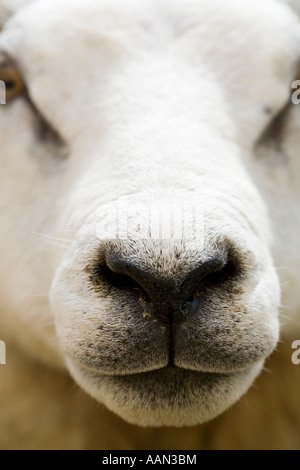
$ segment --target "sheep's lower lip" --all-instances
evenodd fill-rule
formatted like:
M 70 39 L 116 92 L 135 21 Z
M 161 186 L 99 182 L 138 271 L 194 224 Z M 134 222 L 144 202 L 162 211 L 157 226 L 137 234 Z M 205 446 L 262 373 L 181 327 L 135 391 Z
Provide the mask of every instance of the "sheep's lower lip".
M 116 372 L 105 372 L 93 368 L 85 367 L 78 367 L 83 371 L 81 372 L 91 374 L 95 377 L 109 377 L 129 379 L 137 377 L 141 379 L 146 376 L 157 374 L 166 374 L 167 376 L 171 376 L 177 374 L 177 373 L 188 372 L 205 376 L 212 375 L 212 376 L 217 375 L 231 375 L 236 372 L 224 372 L 221 374 L 218 372 L 210 372 L 199 370 L 193 370 L 172 365 L 168 365 L 168 366 L 136 372 L 126 372 L 122 373 Z
M 167 367 L 143 373 L 128 375 L 106 375 L 80 367 L 68 360 L 69 369 L 76 382 L 88 393 L 94 398 L 105 405 L 111 410 L 130 423 L 145 426 L 187 426 L 199 424 L 214 418 L 230 406 L 244 394 L 251 385 L 263 366 L 263 361 L 248 370 L 228 374 L 206 373 L 193 371 L 176 367 Z
M 219 377 L 230 377 L 239 374 L 240 372 L 224 374 L 203 372 L 186 369 L 174 366 L 165 367 L 138 373 L 120 374 L 103 374 L 103 373 L 86 369 L 81 369 L 82 373 L 88 377 L 95 379 L 95 380 L 105 378 L 120 381 L 120 383 L 136 384 L 144 381 L 151 380 L 158 381 L 166 384 L 174 379 L 179 377 L 192 376 L 205 380 L 213 380 Z
M 210 372 L 206 372 L 199 370 L 192 370 L 175 366 L 167 366 L 160 368 L 151 370 L 138 373 L 126 374 L 115 374 L 111 375 L 99 374 L 95 373 L 94 377 L 103 377 L 119 379 L 122 381 L 126 382 L 126 381 L 134 383 L 136 381 L 141 381 L 146 380 L 150 378 L 152 379 L 156 378 L 161 380 L 163 377 L 167 382 L 177 377 L 187 375 L 193 375 L 206 380 L 211 378 L 212 379 L 219 377 L 231 377 L 243 371 L 230 372 L 226 373 Z
M 97 382 L 105 379 L 115 381 L 115 383 L 131 385 L 135 386 L 138 384 L 148 382 L 148 381 L 161 383 L 163 387 L 166 386 L 174 381 L 183 380 L 186 378 L 191 379 L 192 377 L 198 381 L 205 383 L 212 383 L 219 380 L 226 380 L 241 375 L 246 374 L 252 367 L 242 370 L 238 370 L 234 372 L 230 372 L 224 373 L 200 371 L 192 370 L 175 366 L 168 366 L 146 371 L 135 373 L 120 374 L 120 373 L 107 373 L 86 367 L 82 367 L 73 363 L 71 367 L 72 370 L 76 369 L 79 373 L 87 379 Z

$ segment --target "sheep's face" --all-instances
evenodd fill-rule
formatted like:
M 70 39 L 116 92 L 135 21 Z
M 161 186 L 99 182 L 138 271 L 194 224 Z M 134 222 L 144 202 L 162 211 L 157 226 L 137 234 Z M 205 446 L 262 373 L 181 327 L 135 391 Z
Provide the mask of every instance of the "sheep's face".
M 271 234 L 268 207 L 255 178 L 259 174 L 258 147 L 269 145 L 273 120 L 289 100 L 290 87 L 299 59 L 299 29 L 297 19 L 288 8 L 270 0 L 216 0 L 128 1 L 109 0 L 61 1 L 43 0 L 26 7 L 8 22 L 0 40 L 1 61 L 15 65 L 25 81 L 26 92 L 0 108 L 1 156 L 1 296 L 20 341 L 36 353 L 54 363 L 65 362 L 76 381 L 95 398 L 128 421 L 142 425 L 190 425 L 210 420 L 231 405 L 248 389 L 278 341 L 279 284 L 271 250 Z

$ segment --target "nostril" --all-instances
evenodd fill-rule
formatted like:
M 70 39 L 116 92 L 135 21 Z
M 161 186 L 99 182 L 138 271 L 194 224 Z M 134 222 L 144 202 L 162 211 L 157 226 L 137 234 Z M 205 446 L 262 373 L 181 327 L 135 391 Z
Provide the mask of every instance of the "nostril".
M 97 266 L 97 271 L 96 275 L 107 283 L 111 286 L 119 290 L 126 290 L 128 291 L 139 290 L 139 292 L 143 291 L 146 296 L 146 294 L 138 283 L 132 278 L 128 275 L 116 272 L 111 269 L 104 263 Z
M 93 268 L 91 277 L 94 283 L 100 283 L 119 291 L 125 291 L 129 294 L 136 294 L 147 302 L 147 308 L 163 323 L 170 323 L 184 320 L 183 309 L 184 304 L 195 311 L 200 309 L 199 298 L 208 298 L 212 291 L 218 289 L 222 292 L 230 292 L 240 279 L 244 270 L 237 250 L 225 246 L 213 249 L 207 258 L 198 263 L 197 267 L 191 270 L 179 281 L 174 274 L 174 279 L 151 272 L 148 266 L 144 267 L 134 262 L 130 259 L 117 253 L 107 253 L 105 259 Z
M 189 293 L 189 301 L 193 296 L 198 287 L 209 282 L 217 282 L 222 276 L 226 276 L 226 267 L 228 263 L 227 254 L 221 251 L 216 253 L 205 261 L 203 262 L 196 268 L 189 273 L 180 285 L 180 292 L 183 297 L 187 297 L 187 293 Z
M 241 276 L 241 269 L 240 265 L 237 260 L 238 259 L 232 258 L 228 258 L 226 262 L 218 269 L 213 270 L 206 275 L 202 280 L 201 283 L 206 285 L 215 286 L 222 285 L 227 282 L 231 282 L 235 280 Z
M 212 257 L 201 263 L 197 268 L 192 270 L 186 277 L 183 281 L 180 286 L 181 292 L 192 291 L 196 288 L 198 284 L 200 284 L 210 276 L 222 271 L 227 261 L 225 253 L 217 253 Z
M 241 266 L 238 255 L 233 251 L 230 250 L 226 251 L 221 250 L 215 253 L 212 257 L 203 262 L 199 267 L 192 271 L 182 283 L 180 287 L 181 293 L 181 297 L 186 299 L 190 303 L 194 303 L 195 297 L 198 297 L 199 293 L 203 294 L 205 292 L 209 293 L 212 288 L 222 288 L 224 289 L 231 284 L 241 278 L 242 272 Z

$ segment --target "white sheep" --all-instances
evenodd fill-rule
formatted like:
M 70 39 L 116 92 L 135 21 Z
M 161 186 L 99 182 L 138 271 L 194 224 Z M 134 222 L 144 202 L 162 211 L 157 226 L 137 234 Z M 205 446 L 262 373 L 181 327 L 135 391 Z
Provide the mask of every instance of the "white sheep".
M 0 78 L 6 85 L 7 103 L 0 106 L 1 165 L 0 183 L 1 303 L 0 339 L 7 343 L 7 363 L 0 372 L 9 367 L 10 344 L 17 343 L 26 353 L 55 368 L 68 369 L 77 383 L 90 395 L 125 420 L 140 426 L 191 426 L 211 420 L 235 403 L 249 388 L 279 342 L 279 312 L 281 303 L 289 313 L 281 331 L 298 339 L 300 240 L 299 180 L 300 174 L 298 151 L 300 123 L 300 108 L 291 103 L 292 83 L 297 76 L 300 60 L 300 30 L 298 18 L 289 6 L 277 0 L 197 0 L 147 1 L 125 0 L 44 0 L 1 2 L 0 17 L 4 27 L 0 37 Z M 167 221 L 167 236 L 162 236 L 162 223 Z

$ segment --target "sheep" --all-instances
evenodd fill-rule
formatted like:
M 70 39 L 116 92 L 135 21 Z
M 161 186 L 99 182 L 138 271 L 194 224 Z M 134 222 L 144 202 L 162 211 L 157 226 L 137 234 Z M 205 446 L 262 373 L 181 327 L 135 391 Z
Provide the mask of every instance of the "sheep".
M 289 4 L 274 0 L 183 1 L 126 0 L 126 10 L 121 0 L 60 0 L 1 2 L 0 78 L 6 87 L 6 104 L 0 105 L 1 147 L 0 204 L 2 260 L 0 267 L 1 339 L 6 345 L 6 365 L 0 371 L 9 378 L 10 351 L 17 347 L 29 356 L 22 359 L 30 370 L 52 367 L 55 377 L 67 370 L 82 390 L 131 425 L 152 428 L 195 426 L 211 421 L 232 406 L 248 391 L 279 342 L 281 304 L 288 310 L 288 318 L 280 328 L 284 336 L 298 335 L 300 242 L 298 130 L 300 109 L 291 102 L 291 88 L 299 67 L 299 19 Z M 45 365 L 29 366 L 30 358 Z

